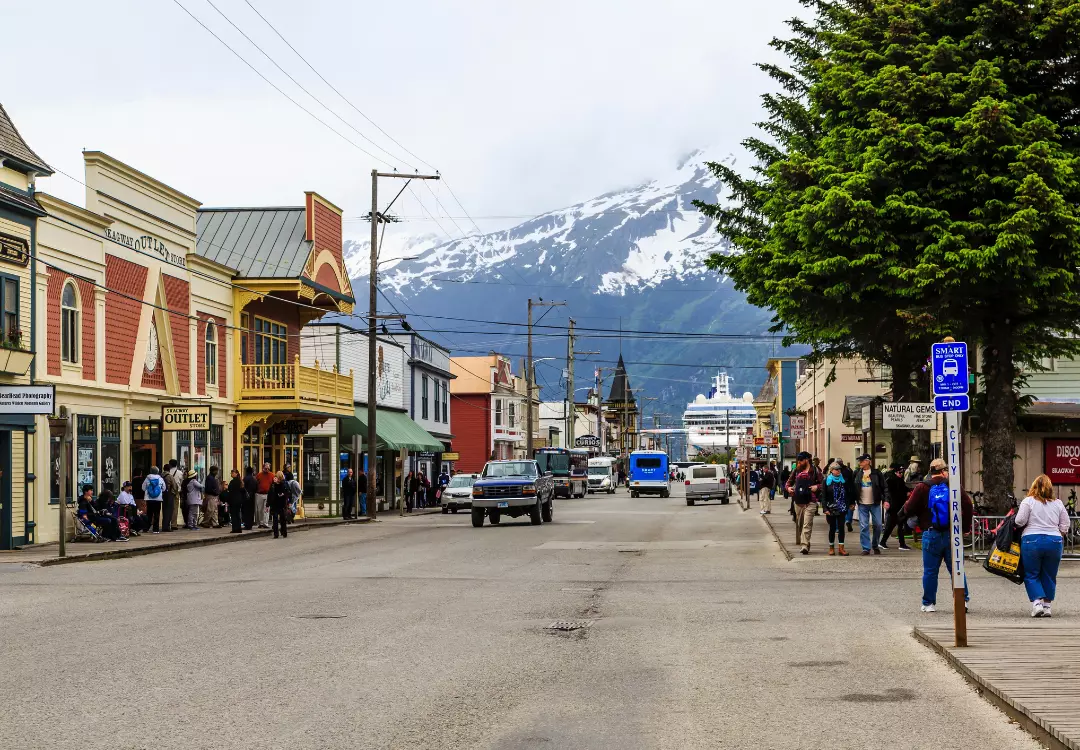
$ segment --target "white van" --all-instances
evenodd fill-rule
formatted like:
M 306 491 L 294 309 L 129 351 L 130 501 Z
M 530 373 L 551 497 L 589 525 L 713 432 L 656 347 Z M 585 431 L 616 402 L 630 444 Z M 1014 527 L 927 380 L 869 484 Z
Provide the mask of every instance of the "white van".
M 720 500 L 722 504 L 728 504 L 730 495 L 730 487 L 727 481 L 726 467 L 718 464 L 699 464 L 687 468 L 687 477 L 685 484 L 686 505 L 693 506 L 696 501 Z
M 602 492 L 614 494 L 616 490 L 617 479 L 615 475 L 615 459 L 608 457 L 598 457 L 588 459 L 588 484 L 587 493 Z

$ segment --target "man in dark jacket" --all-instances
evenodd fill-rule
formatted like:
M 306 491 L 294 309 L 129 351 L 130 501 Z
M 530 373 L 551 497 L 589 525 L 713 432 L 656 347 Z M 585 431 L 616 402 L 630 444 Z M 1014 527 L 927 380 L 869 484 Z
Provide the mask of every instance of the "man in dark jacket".
M 241 533 L 243 525 L 243 515 L 247 493 L 239 471 L 234 467 L 231 471 L 231 478 L 227 490 L 227 501 L 232 527 L 230 533 Z
M 342 510 L 342 519 L 356 518 L 357 481 L 353 475 L 353 469 L 349 468 L 341 482 Z
M 902 515 L 902 508 L 908 496 L 909 492 L 903 477 L 903 464 L 894 461 L 885 477 L 886 487 L 885 517 L 881 543 L 881 548 L 888 549 L 887 541 L 894 528 L 897 532 L 898 548 L 905 551 L 911 550 L 905 541 L 906 519 Z
M 853 498 L 857 501 L 860 524 L 860 539 L 863 555 L 879 555 L 881 551 L 879 545 L 882 523 L 881 511 L 886 495 L 885 481 L 881 472 L 872 466 L 870 454 L 863 454 L 858 457 L 859 469 L 855 471 L 852 480 L 854 487 Z
M 786 488 L 792 496 L 795 509 L 796 535 L 796 543 L 801 545 L 800 554 L 809 555 L 814 517 L 817 513 L 821 492 L 823 488 L 824 478 L 812 460 L 811 454 L 805 451 L 798 454 L 796 470 L 791 473 Z
M 254 467 L 250 466 L 245 468 L 245 474 L 243 480 L 243 486 L 245 491 L 245 495 L 242 506 L 243 510 L 243 524 L 245 530 L 250 530 L 254 527 L 255 511 L 255 496 L 258 490 L 258 481 L 255 476 Z
M 903 514 L 908 517 L 917 517 L 919 526 L 923 531 L 922 539 L 923 569 L 923 591 L 921 612 L 936 612 L 936 597 L 938 585 L 938 571 L 943 560 L 950 575 L 952 571 L 951 549 L 952 535 L 948 525 L 934 525 L 933 520 L 931 494 L 936 486 L 948 483 L 948 472 L 946 464 L 942 459 L 935 459 L 931 462 L 929 479 L 916 485 L 903 508 Z M 967 493 L 961 490 L 961 505 L 964 528 L 970 528 L 973 514 L 973 505 Z M 970 599 L 965 574 L 965 603 Z
M 776 482 L 775 467 L 771 465 L 764 470 L 761 476 L 758 498 L 760 509 L 760 515 L 771 514 L 771 503 L 774 495 Z

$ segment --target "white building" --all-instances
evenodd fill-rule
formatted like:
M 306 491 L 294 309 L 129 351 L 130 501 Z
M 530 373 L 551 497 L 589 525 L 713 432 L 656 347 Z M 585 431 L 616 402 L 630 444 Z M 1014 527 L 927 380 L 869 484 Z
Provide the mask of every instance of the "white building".
M 449 470 L 452 466 L 451 441 L 454 435 L 451 429 L 452 407 L 450 396 L 450 381 L 455 377 L 450 371 L 450 354 L 449 350 L 415 333 L 393 335 L 391 339 L 400 344 L 408 354 L 405 393 L 405 406 L 410 418 L 442 444 L 442 450 L 411 453 L 409 469 L 423 473 L 434 483 L 443 467 Z M 451 465 L 444 467 L 443 462 Z

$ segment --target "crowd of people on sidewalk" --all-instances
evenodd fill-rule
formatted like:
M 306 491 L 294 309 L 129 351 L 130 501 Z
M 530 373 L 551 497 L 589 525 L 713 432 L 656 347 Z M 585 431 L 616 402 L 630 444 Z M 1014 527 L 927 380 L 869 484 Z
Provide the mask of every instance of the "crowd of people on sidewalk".
M 919 458 L 913 455 L 907 467 L 894 462 L 885 474 L 873 466 L 869 453 L 858 456 L 854 470 L 839 459 L 830 458 L 823 472 L 819 460 L 806 451 L 798 453 L 794 468 L 778 470 L 774 461 L 759 471 L 749 487 L 757 492 L 761 515 L 769 515 L 777 486 L 790 501 L 789 511 L 794 522 L 796 542 L 802 555 L 810 555 L 814 516 L 823 511 L 828 524 L 828 555 L 849 556 L 845 546 L 845 532 L 853 531 L 854 514 L 858 512 L 861 555 L 881 555 L 895 530 L 898 549 L 909 552 L 906 535 L 919 533 L 923 567 L 921 612 L 935 613 L 941 564 L 952 575 L 951 547 L 952 543 L 950 494 L 947 463 L 939 458 L 932 461 L 924 477 Z M 1063 551 L 1064 536 L 1071 532 L 1073 520 L 1062 501 L 1056 497 L 1052 481 L 1045 475 L 1037 476 L 1024 499 L 1009 515 L 1020 538 L 1020 556 L 1026 593 L 1032 606 L 1031 617 L 1050 617 L 1056 592 L 1056 578 Z M 963 529 L 970 528 L 975 509 L 969 494 L 960 490 Z M 964 576 L 965 608 L 971 596 Z

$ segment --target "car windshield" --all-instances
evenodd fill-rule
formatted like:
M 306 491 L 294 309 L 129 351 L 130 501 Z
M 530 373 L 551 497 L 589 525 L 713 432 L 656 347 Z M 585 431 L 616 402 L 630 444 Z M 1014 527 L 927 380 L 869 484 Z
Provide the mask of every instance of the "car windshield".
M 536 477 L 536 470 L 535 465 L 531 462 L 522 461 L 518 462 L 493 463 L 485 466 L 483 477 L 488 478 L 523 477 Z
M 471 487 L 475 481 L 475 477 L 466 475 L 459 475 L 452 477 L 448 487 L 452 488 Z
M 588 467 L 588 474 L 591 476 L 608 476 L 612 473 L 610 467 L 601 466 L 599 467 Z

